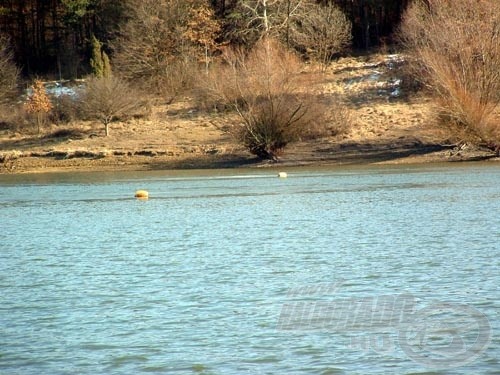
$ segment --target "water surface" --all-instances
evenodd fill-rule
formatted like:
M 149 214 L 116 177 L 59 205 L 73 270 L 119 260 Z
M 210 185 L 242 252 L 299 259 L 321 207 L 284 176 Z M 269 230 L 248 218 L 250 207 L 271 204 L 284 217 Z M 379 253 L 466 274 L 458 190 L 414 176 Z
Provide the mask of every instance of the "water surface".
M 288 169 L 288 179 L 277 179 L 275 171 L 250 169 L 221 171 L 158 172 L 0 176 L 0 373 L 9 374 L 195 374 L 352 374 L 381 373 L 498 374 L 500 351 L 499 333 L 500 167 L 493 164 L 469 164 L 465 165 L 302 169 Z M 359 326 L 313 329 L 303 326 L 280 330 L 279 321 L 283 306 L 298 301 L 346 301 L 410 294 L 420 310 L 434 303 L 464 304 L 485 315 L 489 323 L 489 343 L 474 359 L 457 368 L 435 368 L 423 359 L 408 357 L 408 348 L 399 344 L 397 328 L 378 346 L 364 338 L 375 338 L 373 327 Z M 289 289 L 337 283 L 327 294 L 310 289 L 296 297 Z M 151 196 L 147 202 L 132 198 L 136 189 L 147 189 Z M 432 361 L 443 354 L 428 353 Z M 466 347 L 459 358 L 469 355 Z

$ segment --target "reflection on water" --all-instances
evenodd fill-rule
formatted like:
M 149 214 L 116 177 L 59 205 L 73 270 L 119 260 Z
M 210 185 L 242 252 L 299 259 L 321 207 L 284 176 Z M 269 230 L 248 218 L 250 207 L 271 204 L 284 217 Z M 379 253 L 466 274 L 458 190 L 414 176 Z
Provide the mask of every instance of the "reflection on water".
M 499 307 L 500 199 L 500 168 L 494 165 L 474 164 L 462 166 L 289 169 L 287 179 L 278 179 L 273 170 L 243 170 L 0 176 L 0 373 L 26 374 L 195 373 L 215 374 L 296 373 L 325 374 L 408 373 L 495 373 L 500 366 Z M 368 332 L 373 322 L 348 320 L 350 316 L 362 317 L 352 301 L 390 301 L 409 294 L 422 314 L 438 303 L 464 304 L 487 317 L 492 342 L 473 359 L 454 369 L 434 369 L 427 359 L 446 354 L 456 362 L 469 353 L 465 347 L 452 353 L 448 340 L 458 331 L 466 343 L 478 319 L 455 318 L 452 329 L 425 325 L 428 342 L 421 341 L 422 333 L 390 323 L 391 332 Z M 293 317 L 303 323 L 296 306 L 315 306 L 315 323 L 334 315 L 340 301 L 348 301 L 344 326 L 299 327 L 281 330 L 278 322 L 286 306 L 293 306 Z M 132 196 L 137 189 L 149 190 L 149 201 L 137 201 Z M 439 351 L 415 355 L 416 348 L 434 343 Z M 398 328 L 410 336 L 399 343 Z M 305 290 L 299 297 L 288 291 Z

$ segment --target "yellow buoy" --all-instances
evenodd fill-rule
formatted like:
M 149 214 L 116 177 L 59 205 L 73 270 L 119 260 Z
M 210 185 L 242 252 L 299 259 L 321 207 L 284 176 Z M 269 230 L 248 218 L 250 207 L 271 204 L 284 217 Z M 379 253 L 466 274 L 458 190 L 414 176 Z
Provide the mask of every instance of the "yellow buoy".
M 148 191 L 144 190 L 137 190 L 135 193 L 135 198 L 140 199 L 148 199 L 149 196 Z
M 287 178 L 287 173 L 285 172 L 279 172 L 278 175 L 279 178 Z

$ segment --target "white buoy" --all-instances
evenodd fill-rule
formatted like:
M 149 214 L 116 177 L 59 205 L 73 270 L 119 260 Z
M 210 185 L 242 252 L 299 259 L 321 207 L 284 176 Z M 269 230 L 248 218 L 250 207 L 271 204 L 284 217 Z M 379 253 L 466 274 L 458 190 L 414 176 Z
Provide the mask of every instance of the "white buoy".
M 287 173 L 285 172 L 279 172 L 278 175 L 279 178 L 287 178 Z
M 135 193 L 135 198 L 140 199 L 142 199 L 147 200 L 149 196 L 148 191 L 144 190 L 137 190 Z

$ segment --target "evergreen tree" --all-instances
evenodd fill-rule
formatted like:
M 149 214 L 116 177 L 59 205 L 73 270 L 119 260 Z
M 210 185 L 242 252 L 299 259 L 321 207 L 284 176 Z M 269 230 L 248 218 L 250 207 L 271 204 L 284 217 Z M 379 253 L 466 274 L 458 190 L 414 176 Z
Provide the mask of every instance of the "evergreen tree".
M 90 64 L 92 69 L 92 73 L 95 77 L 100 78 L 105 78 L 111 76 L 111 67 L 109 58 L 106 53 L 102 49 L 102 45 L 96 37 L 93 34 L 91 38 L 92 52 L 92 56 L 90 60 Z

